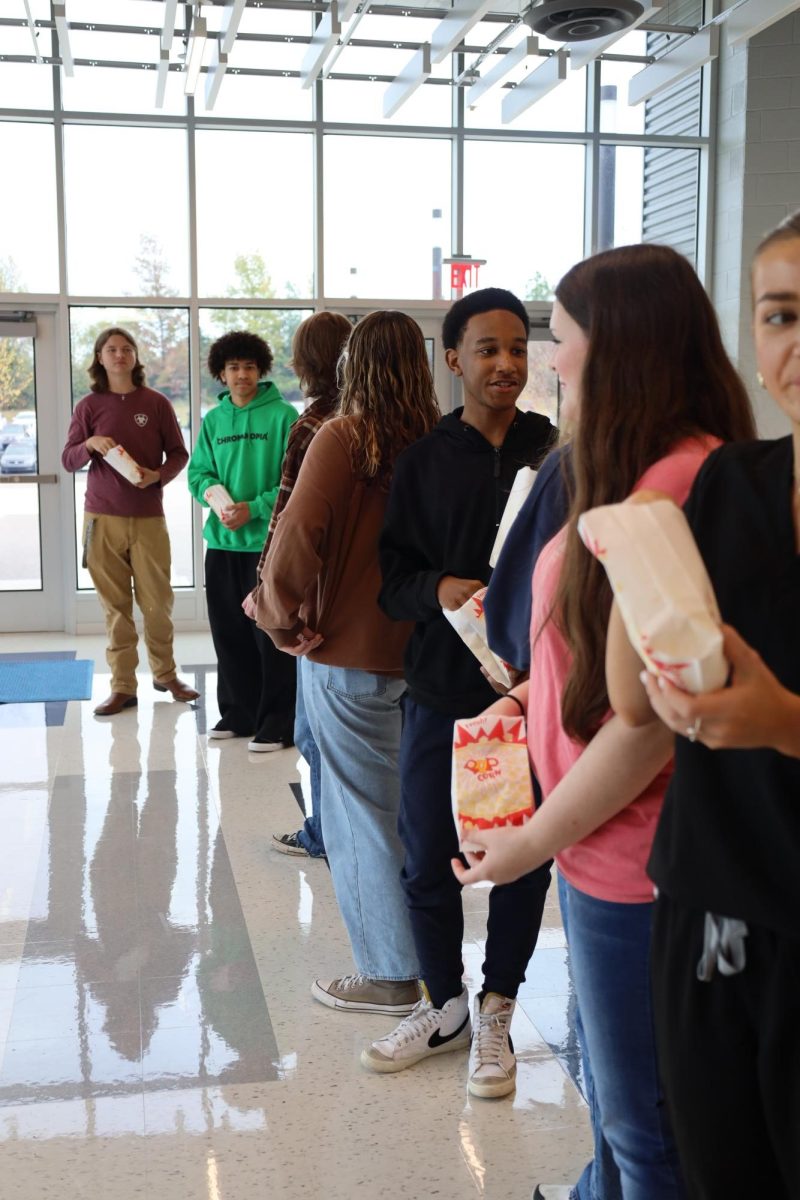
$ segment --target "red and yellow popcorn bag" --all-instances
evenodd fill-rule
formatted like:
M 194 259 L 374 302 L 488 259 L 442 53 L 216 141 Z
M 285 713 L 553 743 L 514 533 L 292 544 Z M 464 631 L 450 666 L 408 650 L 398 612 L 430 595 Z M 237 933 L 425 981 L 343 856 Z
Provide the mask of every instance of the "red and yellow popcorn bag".
M 479 849 L 470 839 L 470 832 L 475 829 L 488 829 L 511 825 L 521 825 L 533 815 L 534 805 L 528 758 L 525 721 L 522 716 L 509 717 L 492 714 L 471 719 L 457 720 L 454 726 L 452 769 L 452 800 L 454 817 L 462 850 Z

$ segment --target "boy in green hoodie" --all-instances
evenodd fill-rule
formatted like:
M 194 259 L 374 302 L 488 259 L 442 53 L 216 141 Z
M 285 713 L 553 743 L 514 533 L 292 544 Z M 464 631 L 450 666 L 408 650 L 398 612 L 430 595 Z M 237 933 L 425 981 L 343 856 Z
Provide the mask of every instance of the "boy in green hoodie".
M 280 483 L 282 462 L 291 425 L 297 419 L 297 411 L 283 399 L 274 383 L 263 381 L 274 361 L 268 344 L 256 334 L 236 331 L 226 334 L 213 343 L 208 354 L 208 372 L 224 386 L 218 405 L 206 414 L 187 469 L 190 492 L 203 506 L 212 508 L 203 530 L 206 542 L 205 577 L 209 621 L 218 664 L 218 703 L 221 719 L 208 735 L 213 739 L 249 736 L 248 749 L 255 752 L 272 751 L 292 744 L 295 699 L 296 659 L 275 649 L 273 643 L 241 610 L 242 599 L 250 592 Z M 231 500 L 219 495 L 220 484 Z

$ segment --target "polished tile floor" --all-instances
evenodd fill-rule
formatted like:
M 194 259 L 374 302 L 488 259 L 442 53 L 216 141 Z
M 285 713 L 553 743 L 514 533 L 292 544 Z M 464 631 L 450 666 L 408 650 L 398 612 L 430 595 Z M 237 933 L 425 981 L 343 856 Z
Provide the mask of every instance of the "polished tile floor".
M 361 1048 L 393 1024 L 386 1017 L 335 1013 L 310 999 L 310 980 L 350 971 L 351 961 L 325 864 L 288 858 L 269 850 L 270 835 L 298 827 L 296 751 L 251 756 L 242 740 L 207 745 L 204 730 L 216 721 L 214 657 L 207 636 L 179 635 L 175 647 L 182 674 L 204 692 L 197 706 L 179 705 L 151 690 L 149 675 L 140 670 L 139 708 L 97 720 L 91 703 L 0 705 L 0 1192 L 4 1200 L 47 1200 L 55 1195 L 120 1200 L 141 1196 L 170 1200 L 405 1198 L 527 1200 L 535 1181 L 570 1182 L 577 1176 L 591 1145 L 585 1104 L 581 1096 L 564 941 L 553 887 L 540 940 L 522 989 L 512 1029 L 519 1061 L 517 1094 L 497 1102 L 467 1096 L 465 1054 L 444 1055 L 397 1076 L 371 1076 L 358 1065 Z M 43 635 L 0 638 L 0 654 L 60 653 L 95 659 L 94 704 L 109 691 L 101 638 Z M 488 890 L 467 891 L 464 962 L 471 989 L 480 977 Z

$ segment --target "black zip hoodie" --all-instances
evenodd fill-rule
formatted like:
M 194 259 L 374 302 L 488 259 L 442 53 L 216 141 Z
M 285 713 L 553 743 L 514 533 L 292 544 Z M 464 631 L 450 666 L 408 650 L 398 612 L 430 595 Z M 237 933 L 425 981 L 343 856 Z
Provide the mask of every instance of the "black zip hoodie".
M 383 584 L 378 600 L 385 613 L 395 620 L 414 620 L 416 624 L 405 654 L 405 675 L 412 700 L 432 709 L 464 718 L 476 714 L 498 697 L 482 675 L 477 660 L 446 619 L 437 600 L 437 585 L 444 575 L 490 581 L 489 557 L 516 472 L 524 466 L 538 467 L 557 435 L 546 416 L 518 411 L 501 447 L 493 447 L 477 430 L 460 420 L 463 408 L 445 416 L 433 431 L 404 451 L 396 462 L 380 548 Z

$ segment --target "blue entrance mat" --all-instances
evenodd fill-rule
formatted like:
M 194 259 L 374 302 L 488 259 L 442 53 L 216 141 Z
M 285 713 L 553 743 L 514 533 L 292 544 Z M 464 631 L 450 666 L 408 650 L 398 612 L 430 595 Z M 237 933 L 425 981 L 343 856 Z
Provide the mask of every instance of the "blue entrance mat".
M 0 703 L 8 704 L 91 699 L 94 662 L 89 660 L 38 659 L 24 662 L 0 662 Z

